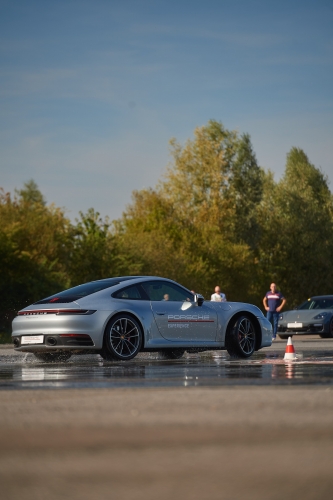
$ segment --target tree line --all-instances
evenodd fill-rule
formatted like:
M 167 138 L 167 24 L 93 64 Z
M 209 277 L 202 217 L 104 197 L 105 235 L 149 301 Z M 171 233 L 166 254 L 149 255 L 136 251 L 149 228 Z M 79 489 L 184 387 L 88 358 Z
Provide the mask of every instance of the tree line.
M 131 202 L 118 220 L 104 219 L 92 208 L 81 214 L 74 224 L 69 220 L 64 209 L 47 204 L 36 183 L 31 180 L 13 194 L 0 190 L 0 331 L 10 331 L 10 323 L 16 311 L 39 299 L 86 281 L 124 275 L 156 275 L 171 278 L 209 298 L 217 283 L 230 300 L 250 302 L 260 306 L 271 281 L 275 281 L 286 297 L 291 308 L 313 294 L 333 293 L 333 199 L 326 176 L 310 162 L 304 151 L 294 147 L 288 153 L 283 177 L 276 183 L 272 173 L 259 166 L 249 136 L 228 130 L 220 122 L 212 121 L 194 131 L 194 137 L 181 146 L 175 139 L 170 141 L 171 163 L 156 187 L 133 192 Z

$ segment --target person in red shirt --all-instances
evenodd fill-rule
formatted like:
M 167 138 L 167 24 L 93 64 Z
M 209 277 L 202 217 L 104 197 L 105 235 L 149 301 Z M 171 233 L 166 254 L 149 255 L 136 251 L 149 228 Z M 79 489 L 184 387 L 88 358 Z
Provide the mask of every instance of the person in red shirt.
M 267 319 L 271 322 L 273 329 L 273 335 L 272 340 L 275 340 L 276 338 L 278 324 L 279 314 L 286 302 L 286 300 L 282 294 L 282 293 L 277 291 L 276 283 L 271 283 L 269 292 L 267 292 L 263 300 L 263 304 L 267 313 Z

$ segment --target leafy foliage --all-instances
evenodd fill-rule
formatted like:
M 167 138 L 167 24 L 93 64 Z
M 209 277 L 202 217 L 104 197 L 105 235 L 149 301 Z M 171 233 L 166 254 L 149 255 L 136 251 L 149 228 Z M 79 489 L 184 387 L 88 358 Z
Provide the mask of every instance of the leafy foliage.
M 0 192 L 0 217 L 1 221 L 0 234 L 0 252 L 1 274 L 0 289 L 2 322 L 7 323 L 14 311 L 53 291 L 64 288 L 68 283 L 66 270 L 68 259 L 68 247 L 70 243 L 68 236 L 69 221 L 65 217 L 62 210 L 53 206 L 47 207 L 41 194 L 38 190 L 34 182 L 30 182 L 12 199 L 9 193 Z
M 155 189 L 144 190 L 133 194 L 133 203 L 127 209 L 121 222 L 123 243 L 141 263 L 142 268 L 152 274 L 166 275 L 207 295 L 218 281 L 227 290 L 230 298 L 246 300 L 247 292 L 243 284 L 250 279 L 248 264 L 255 241 L 256 227 L 255 208 L 262 195 L 262 170 L 258 167 L 248 135 L 239 137 L 236 132 L 228 131 L 218 122 L 210 121 L 207 126 L 196 129 L 194 141 L 189 140 L 183 148 L 174 140 L 170 141 L 173 163 L 168 169 L 164 178 Z
M 325 177 L 320 170 L 310 163 L 304 152 L 297 148 L 292 148 L 287 157 L 286 167 L 284 177 L 275 185 L 271 177 L 267 182 L 263 201 L 258 211 L 261 234 L 258 244 L 258 257 L 260 264 L 262 277 L 261 282 L 271 273 L 271 279 L 279 283 L 289 300 L 289 305 L 294 306 L 303 301 L 305 297 L 317 294 L 332 293 L 331 285 L 333 277 L 333 271 L 331 263 L 333 252 L 333 199 Z
M 333 199 L 326 176 L 312 164 L 301 149 L 293 148 L 288 152 L 284 176 L 276 183 L 271 173 L 258 166 L 249 136 L 227 130 L 220 122 L 210 121 L 207 125 L 196 129 L 193 138 L 182 146 L 173 138 L 170 143 L 172 161 L 156 187 L 133 192 L 132 202 L 119 220 L 102 219 L 92 207 L 73 224 L 69 221 L 63 210 L 47 203 L 35 182 L 31 180 L 12 196 L 0 189 L 0 331 L 10 330 L 10 322 L 16 311 L 33 302 L 68 287 L 91 280 L 120 275 L 156 275 L 169 277 L 202 294 L 208 298 L 216 284 L 220 285 L 229 300 L 246 301 L 262 306 L 262 299 L 271 281 L 275 281 L 286 296 L 290 308 L 311 295 L 332 293 L 333 268 L 331 264 L 333 252 Z

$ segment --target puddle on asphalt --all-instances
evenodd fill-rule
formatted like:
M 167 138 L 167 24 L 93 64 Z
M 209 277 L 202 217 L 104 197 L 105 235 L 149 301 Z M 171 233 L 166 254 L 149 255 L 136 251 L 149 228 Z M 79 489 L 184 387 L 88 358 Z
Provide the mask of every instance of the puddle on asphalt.
M 333 385 L 333 357 L 330 351 L 309 351 L 297 353 L 297 361 L 285 362 L 282 351 L 271 349 L 256 353 L 248 360 L 233 359 L 224 351 L 211 351 L 194 354 L 187 354 L 179 360 L 160 360 L 156 353 L 143 353 L 129 362 L 107 362 L 97 355 L 89 355 L 73 356 L 69 361 L 60 363 L 42 363 L 31 354 L 20 353 L 0 355 L 0 389 L 65 388 L 124 387 L 178 387 L 240 385 L 281 385 L 304 384 Z

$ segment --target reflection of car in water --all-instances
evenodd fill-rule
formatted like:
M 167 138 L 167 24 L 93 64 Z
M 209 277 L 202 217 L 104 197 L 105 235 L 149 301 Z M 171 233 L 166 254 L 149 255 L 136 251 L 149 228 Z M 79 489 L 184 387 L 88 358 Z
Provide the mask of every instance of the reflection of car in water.
M 310 298 L 294 310 L 288 311 L 281 313 L 279 317 L 278 332 L 280 338 L 285 339 L 294 334 L 301 335 L 317 334 L 322 338 L 333 338 L 333 295 L 324 295 Z
M 205 302 L 202 296 L 195 294 L 172 280 L 148 276 L 112 278 L 86 283 L 64 291 L 39 301 L 20 311 L 13 322 L 12 338 L 16 350 L 34 353 L 37 358 L 44 360 L 68 359 L 72 353 L 99 353 L 106 360 L 130 360 L 140 351 L 158 352 L 165 358 L 176 359 L 182 356 L 185 351 L 211 350 L 226 349 L 231 356 L 250 357 L 255 350 L 271 345 L 272 334 L 271 325 L 256 306 L 243 303 L 227 303 Z

